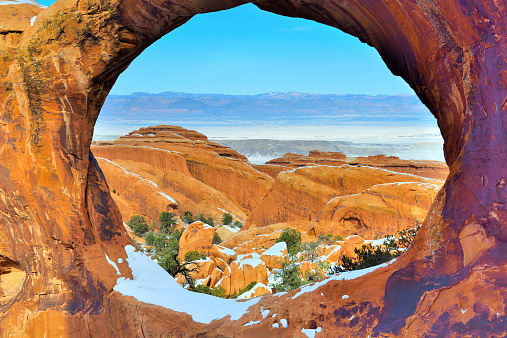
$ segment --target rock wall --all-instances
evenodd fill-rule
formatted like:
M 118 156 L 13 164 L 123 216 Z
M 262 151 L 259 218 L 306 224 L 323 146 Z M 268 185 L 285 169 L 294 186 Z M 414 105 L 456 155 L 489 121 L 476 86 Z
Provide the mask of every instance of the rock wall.
M 384 237 L 387 229 L 397 231 L 405 228 L 407 223 L 413 224 L 415 217 L 407 217 L 407 210 L 418 207 L 427 210 L 436 196 L 435 183 L 437 189 L 442 185 L 441 181 L 427 179 L 423 177 L 412 175 L 408 175 L 371 167 L 360 167 L 345 165 L 343 166 L 326 166 L 304 167 L 279 173 L 272 187 L 250 215 L 247 220 L 247 227 L 261 227 L 271 224 L 292 221 L 307 221 L 317 219 L 323 219 L 333 220 L 343 225 L 344 219 L 355 219 L 363 223 L 355 227 L 360 231 L 370 227 L 371 232 L 360 234 L 370 236 L 376 232 L 380 237 Z M 352 200 L 352 195 L 362 194 L 364 202 L 358 203 L 357 212 L 346 213 L 337 218 L 329 215 L 339 206 L 346 200 Z M 407 193 L 394 183 L 410 182 L 435 184 L 428 189 L 419 189 L 419 197 L 413 195 L 410 200 L 403 194 Z M 386 193 L 393 202 L 377 203 L 375 194 L 366 190 L 384 184 L 392 184 Z M 370 215 L 363 219 L 360 215 L 364 210 L 360 205 L 370 205 L 369 210 Z M 416 218 L 421 224 L 425 216 L 419 212 Z M 392 214 L 392 217 L 383 219 L 381 213 Z M 421 196 L 425 203 L 420 204 Z M 405 211 L 399 210 L 402 204 Z M 347 232 L 354 226 L 349 226 Z M 397 217 L 401 218 L 399 223 Z M 373 215 L 378 212 L 378 216 Z
M 436 336 L 505 336 L 506 269 L 507 215 L 506 163 L 507 31 L 507 9 L 504 2 L 491 0 L 377 1 L 355 0 L 343 2 L 313 0 L 253 1 L 259 8 L 283 15 L 314 20 L 340 29 L 375 47 L 391 71 L 405 79 L 437 119 L 444 141 L 444 153 L 451 173 L 431 209 L 413 247 L 397 261 L 362 278 L 346 281 L 330 281 L 313 292 L 261 298 L 240 320 L 220 319 L 207 324 L 192 322 L 189 315 L 138 302 L 111 291 L 118 276 L 108 258 L 117 263 L 121 276 L 130 276 L 124 248 L 130 241 L 121 226 L 121 218 L 89 148 L 96 119 L 106 96 L 121 72 L 150 44 L 199 13 L 222 10 L 247 2 L 242 0 L 203 0 L 147 1 L 133 0 L 93 1 L 61 0 L 48 8 L 1 1 L 2 19 L 24 21 L 23 25 L 2 28 L 0 49 L 0 135 L 2 160 L 0 170 L 0 247 L 5 263 L 27 274 L 20 290 L 0 303 L 0 324 L 2 335 L 29 336 L 41 332 L 49 336 L 66 335 L 124 336 L 143 335 L 244 335 L 295 336 L 305 330 L 321 330 L 328 336 L 400 335 L 417 337 L 422 332 Z M 277 314 L 265 317 L 261 308 Z M 33 26 L 28 23 L 37 13 Z
M 216 201 L 216 206 L 221 208 L 244 220 L 245 213 L 249 213 L 266 193 L 273 181 L 271 177 L 259 171 L 247 164 L 244 156 L 231 149 L 212 142 L 208 142 L 205 135 L 176 126 L 155 126 L 134 131 L 114 142 L 101 142 L 92 147 L 92 151 L 99 157 L 103 157 L 115 162 L 124 164 L 143 177 L 154 175 L 148 173 L 157 169 L 163 177 L 154 180 L 161 186 L 168 188 L 172 196 L 184 195 L 185 199 L 173 197 L 181 204 L 185 201 L 186 210 L 191 210 L 195 213 L 209 214 L 208 207 Z M 207 202 L 205 206 L 199 207 L 195 204 L 203 204 L 199 201 Z M 117 180 L 114 176 L 106 175 L 111 180 Z M 220 216 L 226 211 L 222 211 L 219 215 L 214 212 L 216 216 Z M 217 198 L 217 194 L 223 195 Z M 193 180 L 193 184 L 188 183 Z

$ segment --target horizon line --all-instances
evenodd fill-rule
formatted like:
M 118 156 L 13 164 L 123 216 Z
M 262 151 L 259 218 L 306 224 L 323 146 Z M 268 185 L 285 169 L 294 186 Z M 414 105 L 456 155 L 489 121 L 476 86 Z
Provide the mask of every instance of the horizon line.
M 141 94 L 160 95 L 168 93 L 180 94 L 203 95 L 212 95 L 235 96 L 258 96 L 271 94 L 285 95 L 289 94 L 312 95 L 322 95 L 345 96 L 349 96 L 353 95 L 358 96 L 368 96 L 372 97 L 385 96 L 392 97 L 396 96 L 409 97 L 417 97 L 417 95 L 411 94 L 374 94 L 352 93 L 341 94 L 331 93 L 318 93 L 298 92 L 294 91 L 282 92 L 274 91 L 276 92 L 265 92 L 254 94 L 232 94 L 228 93 L 196 92 L 172 91 L 169 90 L 156 93 L 150 92 L 133 92 L 129 94 L 115 94 L 111 93 L 107 96 L 128 96 L 136 94 Z

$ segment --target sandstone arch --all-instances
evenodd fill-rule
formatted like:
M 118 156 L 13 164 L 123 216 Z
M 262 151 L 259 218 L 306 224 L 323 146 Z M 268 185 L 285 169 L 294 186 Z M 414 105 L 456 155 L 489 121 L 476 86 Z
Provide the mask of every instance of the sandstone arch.
M 248 335 L 255 331 L 242 325 L 256 315 L 252 312 L 241 321 L 222 320 L 206 325 L 191 322 L 189 316 L 140 303 L 111 291 L 117 276 L 103 253 L 115 260 L 126 257 L 123 248 L 129 241 L 120 226 L 121 220 L 97 164 L 89 150 L 93 127 L 104 99 L 117 77 L 135 57 L 158 38 L 183 24 L 195 14 L 226 9 L 248 2 L 239 0 L 180 0 L 168 1 L 112 0 L 61 0 L 45 10 L 29 4 L 0 5 L 0 265 L 14 266 L 27 275 L 15 294 L 0 298 L 0 331 L 3 335 L 58 334 L 142 335 L 171 334 Z M 273 331 L 266 319 L 254 329 L 257 334 L 265 330 L 271 335 L 293 335 L 308 327 L 322 326 L 329 335 L 350 335 L 387 334 L 411 336 L 422 334 L 460 335 L 464 332 L 505 334 L 506 267 L 507 217 L 506 166 L 507 122 L 507 11 L 505 2 L 489 0 L 351 1 L 321 0 L 260 0 L 252 2 L 262 9 L 285 15 L 315 20 L 338 28 L 357 37 L 376 48 L 392 72 L 403 77 L 436 117 L 445 141 L 444 150 L 451 173 L 430 212 L 413 248 L 395 263 L 369 277 L 341 283 L 328 283 L 317 292 L 324 292 L 325 305 L 310 293 L 295 299 L 266 297 L 256 306 L 270 306 L 292 318 L 288 331 Z M 123 277 L 130 274 L 127 264 L 118 264 Z M 352 295 L 351 302 L 340 298 L 344 291 Z M 137 312 L 135 316 L 124 316 L 133 309 Z M 29 19 L 36 17 L 32 27 Z

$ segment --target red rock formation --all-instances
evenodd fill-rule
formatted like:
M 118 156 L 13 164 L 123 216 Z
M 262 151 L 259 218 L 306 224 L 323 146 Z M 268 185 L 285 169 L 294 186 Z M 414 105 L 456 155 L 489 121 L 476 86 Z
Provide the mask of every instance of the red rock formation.
M 420 183 L 401 182 L 375 185 L 361 193 L 331 199 L 322 209 L 317 219 L 319 233 L 339 234 L 343 236 L 358 235 L 370 239 L 382 238 L 389 234 L 393 235 L 398 231 L 423 223 L 425 217 L 440 189 L 439 185 Z
M 450 173 L 411 249 L 392 264 L 362 278 L 348 281 L 333 281 L 296 297 L 297 290 L 280 297 L 264 297 L 238 320 L 222 319 L 206 324 L 193 322 L 190 315 L 145 304 L 111 291 L 118 276 L 106 257 L 116 262 L 127 255 L 123 249 L 129 241 L 122 228 L 120 216 L 94 158 L 89 151 L 93 127 L 104 100 L 120 73 L 149 45 L 197 14 L 225 9 L 245 3 L 238 0 L 190 0 L 162 1 L 116 0 L 112 2 L 66 0 L 41 11 L 32 5 L 30 9 L 2 4 L 0 10 L 12 21 L 14 12 L 23 13 L 25 27 L 2 34 L 0 66 L 0 131 L 2 162 L 0 170 L 0 232 L 2 264 L 27 273 L 22 289 L 0 304 L 0 325 L 3 336 L 32 336 L 42 333 L 49 336 L 231 335 L 297 336 L 305 329 L 321 329 L 326 336 L 402 335 L 409 338 L 424 333 L 430 336 L 505 336 L 507 258 L 505 253 L 507 214 L 506 98 L 507 94 L 507 10 L 505 2 L 489 0 L 379 1 L 353 0 L 344 2 L 308 0 L 253 1 L 260 8 L 283 15 L 307 18 L 342 29 L 376 48 L 391 71 L 406 80 L 436 117 L 445 142 L 444 151 Z M 117 263 L 123 277 L 131 275 L 127 263 Z M 260 310 L 265 308 L 278 315 L 264 317 Z M 26 21 L 38 12 L 33 27 Z
M 430 180 L 417 176 L 404 174 L 368 167 L 357 167 L 345 165 L 340 167 L 324 166 L 306 167 L 287 172 L 283 172 L 278 175 L 275 182 L 270 190 L 253 211 L 247 220 L 246 227 L 258 227 L 276 223 L 292 221 L 310 220 L 315 219 L 332 199 L 349 195 L 360 194 L 376 185 L 381 184 L 400 182 L 426 182 L 441 185 L 439 181 Z M 391 219 L 376 218 L 380 224 L 375 225 L 379 232 L 385 230 L 390 226 L 381 222 L 391 221 L 398 216 L 404 217 L 406 213 L 399 213 L 395 216 L 398 205 L 384 203 L 383 212 L 394 213 Z M 409 202 L 408 196 L 399 196 L 406 204 L 405 208 L 417 207 L 416 196 L 411 194 L 412 198 Z M 413 223 L 414 217 L 410 216 L 398 224 L 402 227 L 395 230 L 405 229 L 405 223 Z M 436 196 L 436 191 L 430 190 L 423 190 L 428 193 L 431 200 Z M 321 219 L 329 219 L 329 212 Z M 420 223 L 425 216 L 418 215 Z M 392 187 L 391 193 L 396 193 L 397 189 Z M 430 202 L 421 207 L 429 208 Z M 422 189 L 418 196 L 424 195 Z M 400 195 L 405 193 L 399 190 Z M 398 198 L 393 196 L 394 201 Z
M 361 157 L 354 158 L 347 161 L 350 165 L 365 165 L 405 173 L 413 174 L 429 178 L 440 180 L 445 180 L 449 173 L 449 168 L 443 162 L 425 160 L 421 161 L 407 160 L 402 160 L 397 157 L 393 156 L 388 157 L 384 155 L 375 155 L 377 156 Z
M 211 248 L 214 243 L 215 229 L 209 225 L 203 223 L 203 222 L 198 221 L 189 225 L 184 231 L 179 242 L 180 244 L 179 256 L 180 260 L 183 260 L 185 255 L 188 251 L 194 251 L 203 252 L 207 255 L 209 255 Z M 205 274 L 208 275 L 211 271 Z
M 159 169 L 158 179 L 153 179 L 162 189 L 166 189 L 180 203 L 180 210 L 190 210 L 197 214 L 211 215 L 217 220 L 225 211 L 218 212 L 218 207 L 231 213 L 244 220 L 246 214 L 255 207 L 258 201 L 266 192 L 273 182 L 272 178 L 256 170 L 244 162 L 244 156 L 229 148 L 208 141 L 205 135 L 176 126 L 155 126 L 134 131 L 114 142 L 103 142 L 93 146 L 92 150 L 97 157 L 104 157 L 119 164 L 143 177 L 153 176 L 154 168 Z M 106 171 L 106 178 L 110 181 L 117 181 L 119 176 L 111 176 Z M 218 205 L 210 206 L 214 202 Z
M 267 173 L 274 177 L 284 168 L 294 168 L 311 165 L 317 165 L 340 166 L 346 164 L 354 166 L 370 166 L 394 171 L 402 173 L 407 173 L 429 178 L 440 180 L 445 180 L 449 173 L 448 167 L 443 162 L 424 160 L 419 161 L 407 160 L 402 160 L 394 156 L 379 155 L 366 157 L 351 157 L 347 158 L 344 154 L 337 152 L 324 152 L 317 150 L 313 150 L 306 156 L 297 154 L 287 153 L 283 157 L 271 160 L 262 166 L 255 166 L 259 170 Z

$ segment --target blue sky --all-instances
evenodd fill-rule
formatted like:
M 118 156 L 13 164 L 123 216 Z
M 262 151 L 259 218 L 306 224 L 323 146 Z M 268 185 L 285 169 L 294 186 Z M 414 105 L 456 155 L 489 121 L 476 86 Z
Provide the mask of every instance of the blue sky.
M 376 95 L 381 94 L 413 94 L 412 90 L 402 79 L 391 74 L 376 51 L 354 37 L 347 35 L 336 29 L 308 20 L 289 18 L 262 11 L 253 5 L 248 4 L 226 11 L 197 15 L 184 25 L 162 38 L 140 55 L 120 77 L 112 90 L 111 94 L 129 94 L 133 92 L 146 92 L 157 93 L 165 91 L 173 91 L 199 93 L 254 94 L 269 92 L 287 92 L 291 91 L 311 93 L 360 94 Z M 40 1 L 48 6 L 52 1 Z

